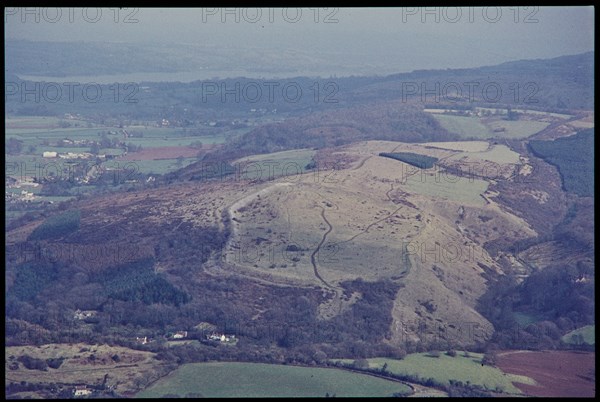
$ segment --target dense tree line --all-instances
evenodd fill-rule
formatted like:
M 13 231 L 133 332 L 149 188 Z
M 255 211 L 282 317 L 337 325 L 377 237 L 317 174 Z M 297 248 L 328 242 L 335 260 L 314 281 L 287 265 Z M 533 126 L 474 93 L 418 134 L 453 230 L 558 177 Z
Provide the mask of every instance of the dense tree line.
M 594 196 L 594 129 L 586 129 L 572 136 L 557 139 L 553 141 L 530 141 L 529 146 L 532 152 L 537 156 L 556 166 L 560 172 L 565 190 L 581 196 Z
M 126 301 L 141 302 L 144 304 L 151 304 L 155 303 L 170 304 L 178 306 L 189 301 L 191 297 L 168 282 L 162 275 L 157 274 L 153 271 L 154 259 L 145 259 L 128 264 L 115 267 L 104 271 L 99 274 L 92 276 L 91 280 L 100 284 L 103 288 L 106 295 L 109 299 L 114 299 Z
M 81 214 L 79 210 L 69 210 L 57 215 L 52 216 L 46 219 L 40 226 L 36 227 L 30 235 L 28 240 L 42 240 L 44 239 L 61 237 L 74 232 L 79 229 Z
M 399 153 L 380 153 L 379 156 L 385 157 L 401 161 L 416 167 L 423 169 L 431 169 L 438 160 L 437 158 L 419 154 L 404 152 Z
M 572 265 L 553 265 L 534 272 L 521 283 L 517 284 L 515 279 L 507 276 L 497 280 L 479 302 L 479 309 L 494 325 L 496 331 L 491 342 L 506 348 L 555 348 L 561 346 L 560 337 L 570 331 L 585 325 L 594 324 L 594 270 L 593 265 L 582 262 Z M 535 322 L 525 325 L 519 324 L 515 317 L 515 312 L 523 312 L 539 319 Z
M 15 272 L 14 281 L 7 296 L 22 301 L 33 300 L 41 291 L 52 284 L 58 277 L 58 272 L 60 268 L 60 264 L 47 262 L 41 263 L 31 262 L 27 262 L 16 267 Z

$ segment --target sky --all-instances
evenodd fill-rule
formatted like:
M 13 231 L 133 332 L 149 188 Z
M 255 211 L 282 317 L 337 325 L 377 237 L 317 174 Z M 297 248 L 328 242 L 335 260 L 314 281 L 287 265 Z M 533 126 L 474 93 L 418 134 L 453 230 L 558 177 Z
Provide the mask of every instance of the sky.
M 591 51 L 594 47 L 594 7 L 413 7 L 409 8 L 379 8 L 303 9 L 289 8 L 253 9 L 231 8 L 164 9 L 146 8 L 137 9 L 55 8 L 5 8 L 5 38 L 41 41 L 70 41 L 172 43 L 189 43 L 228 47 L 250 47 L 339 54 L 340 62 L 360 59 L 393 65 L 399 72 L 417 69 L 474 67 L 522 59 L 548 58 Z

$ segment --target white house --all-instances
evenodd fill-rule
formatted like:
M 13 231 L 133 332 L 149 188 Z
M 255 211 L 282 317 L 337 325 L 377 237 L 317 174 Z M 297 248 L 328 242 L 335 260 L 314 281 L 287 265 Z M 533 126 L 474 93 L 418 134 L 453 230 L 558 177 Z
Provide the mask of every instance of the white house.
M 83 396 L 90 395 L 92 392 L 93 391 L 89 389 L 88 390 L 86 385 L 77 385 L 79 386 L 75 386 L 74 392 L 74 396 Z
M 44 151 L 42 155 L 45 158 L 56 158 L 58 155 L 58 153 L 54 151 Z
M 188 335 L 187 331 L 178 331 L 171 337 L 174 339 L 182 339 L 187 337 Z
M 92 310 L 81 310 L 77 309 L 74 315 L 74 317 L 75 319 L 84 320 L 84 319 L 93 317 L 96 315 L 96 311 Z

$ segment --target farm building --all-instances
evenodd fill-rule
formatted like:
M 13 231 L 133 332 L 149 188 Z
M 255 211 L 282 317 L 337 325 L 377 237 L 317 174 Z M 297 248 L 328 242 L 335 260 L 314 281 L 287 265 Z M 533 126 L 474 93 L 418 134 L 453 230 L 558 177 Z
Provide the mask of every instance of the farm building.
M 91 394 L 92 392 L 92 390 L 88 389 L 86 385 L 76 385 L 73 391 L 75 397 L 76 396 L 86 396 Z
M 174 339 L 182 339 L 187 337 L 188 336 L 188 332 L 186 331 L 178 331 L 171 337 Z
M 58 155 L 58 153 L 54 151 L 44 151 L 42 155 L 45 158 L 56 158 Z

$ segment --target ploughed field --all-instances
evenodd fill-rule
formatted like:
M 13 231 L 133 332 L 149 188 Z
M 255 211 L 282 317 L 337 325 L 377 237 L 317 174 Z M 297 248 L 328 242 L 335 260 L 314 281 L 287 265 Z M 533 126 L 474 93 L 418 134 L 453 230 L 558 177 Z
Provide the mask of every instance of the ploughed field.
M 539 397 L 595 397 L 595 353 L 587 353 L 564 351 L 511 351 L 497 354 L 497 366 L 505 372 L 530 377 L 536 381 L 536 385 L 517 383 L 514 384 L 527 395 Z

